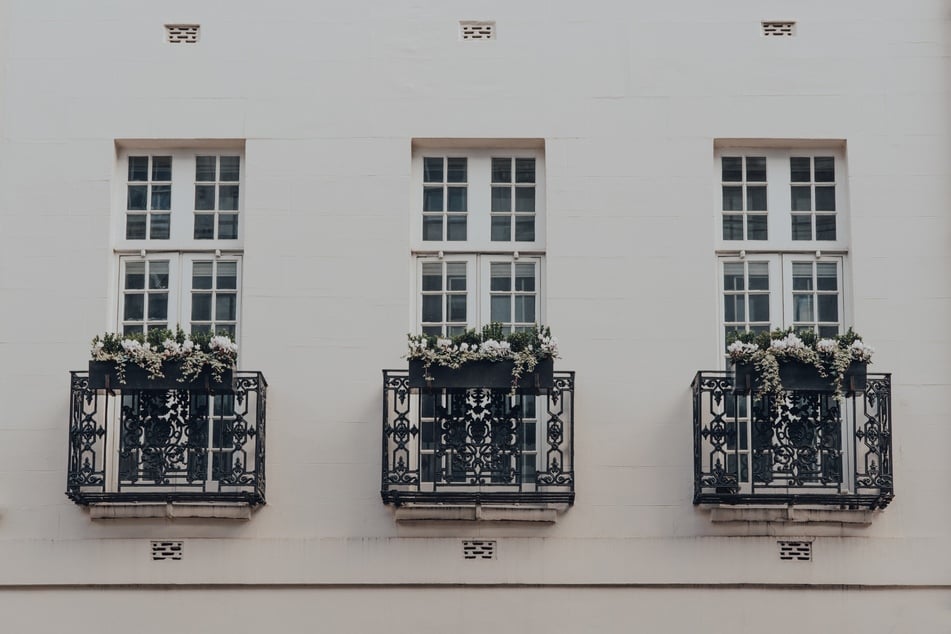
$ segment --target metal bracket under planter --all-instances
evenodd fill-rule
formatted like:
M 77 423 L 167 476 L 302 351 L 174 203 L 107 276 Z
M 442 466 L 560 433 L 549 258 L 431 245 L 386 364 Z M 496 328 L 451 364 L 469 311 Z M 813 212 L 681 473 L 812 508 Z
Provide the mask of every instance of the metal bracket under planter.
M 117 363 L 110 361 L 89 361 L 88 372 L 88 388 L 93 389 L 105 389 L 110 391 L 123 389 L 134 390 L 189 390 L 209 392 L 229 392 L 233 390 L 233 369 L 228 369 L 221 371 L 221 381 L 216 380 L 210 368 L 204 368 L 196 378 L 183 381 L 181 363 L 173 361 L 163 363 L 162 369 L 164 376 L 155 378 L 151 377 L 146 369 L 134 364 L 125 364 L 125 382 L 120 382 L 117 372 Z
M 427 369 L 423 360 L 409 360 L 409 387 L 434 389 L 447 388 L 468 388 L 511 389 L 513 385 L 512 376 L 515 362 L 511 360 L 467 362 L 457 369 L 439 365 L 432 365 Z M 549 358 L 537 362 L 534 372 L 526 372 L 520 378 L 516 386 L 519 391 L 554 387 L 553 366 L 553 359 Z
M 799 362 L 780 362 L 779 367 L 780 379 L 785 390 L 796 391 L 833 392 L 833 378 L 821 376 L 816 366 Z M 843 392 L 848 395 L 864 391 L 867 386 L 867 363 L 853 361 L 845 373 L 843 381 Z M 753 364 L 736 364 L 734 368 L 734 394 L 749 394 L 752 389 L 760 385 L 759 376 Z

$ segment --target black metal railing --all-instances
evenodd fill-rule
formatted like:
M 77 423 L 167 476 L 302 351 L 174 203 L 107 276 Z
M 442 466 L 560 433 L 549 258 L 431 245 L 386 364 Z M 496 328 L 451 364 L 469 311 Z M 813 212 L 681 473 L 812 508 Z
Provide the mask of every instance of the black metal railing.
M 252 505 L 265 503 L 265 419 L 267 382 L 259 371 L 235 371 L 232 389 L 223 392 L 194 389 L 167 390 L 125 389 L 108 390 L 89 388 L 88 372 L 71 372 L 67 495 L 77 503 L 140 501 L 193 502 L 245 502 Z
M 702 371 L 696 374 L 693 382 L 694 504 L 803 504 L 872 509 L 885 508 L 894 496 L 891 415 L 891 374 L 869 374 L 866 390 L 847 395 L 813 391 L 790 391 L 783 402 L 776 404 L 771 396 L 755 391 L 750 395 L 735 393 L 733 373 Z
M 555 372 L 553 387 L 519 391 L 512 395 L 508 389 L 488 389 L 480 387 L 435 389 L 410 387 L 408 373 L 404 370 L 384 370 L 383 399 L 382 476 L 381 494 L 384 502 L 397 505 L 414 502 L 455 503 L 537 503 L 570 504 L 574 502 L 573 426 L 574 372 Z

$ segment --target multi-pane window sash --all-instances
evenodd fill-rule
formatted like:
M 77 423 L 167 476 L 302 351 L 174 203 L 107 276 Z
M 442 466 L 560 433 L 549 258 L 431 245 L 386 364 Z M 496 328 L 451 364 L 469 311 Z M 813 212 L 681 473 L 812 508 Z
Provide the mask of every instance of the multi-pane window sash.
M 172 156 L 160 156 L 137 155 L 128 157 L 126 200 L 125 235 L 126 239 L 168 240 L 170 236 L 172 175 Z
M 238 235 L 238 220 L 240 181 L 240 156 L 224 155 L 220 156 L 198 155 L 195 160 L 195 196 L 194 238 L 203 240 L 219 238 L 224 239 L 236 239 Z
M 462 157 L 425 156 L 423 160 L 423 241 L 465 241 L 467 237 L 467 218 L 466 214 L 468 206 L 467 167 L 467 159 Z
M 491 240 L 495 242 L 499 241 L 534 242 L 535 236 L 536 186 L 536 162 L 534 158 L 493 157 L 491 165 Z
M 835 160 L 833 156 L 792 156 L 790 160 L 791 231 L 793 240 L 835 240 L 837 235 L 836 218 L 836 191 Z
M 722 196 L 722 231 L 724 240 L 768 240 L 766 156 L 723 156 L 721 160 Z

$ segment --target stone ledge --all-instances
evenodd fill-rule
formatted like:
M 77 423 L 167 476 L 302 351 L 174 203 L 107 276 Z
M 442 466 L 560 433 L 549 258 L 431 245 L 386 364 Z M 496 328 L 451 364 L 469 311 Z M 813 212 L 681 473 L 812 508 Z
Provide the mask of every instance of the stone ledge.
M 858 509 L 831 509 L 788 507 L 746 507 L 716 506 L 709 506 L 711 513 L 711 521 L 715 523 L 741 522 L 754 523 L 837 524 L 841 525 L 868 526 L 872 523 L 873 511 Z
M 395 518 L 397 522 L 434 521 L 480 521 L 503 522 L 529 522 L 552 523 L 557 522 L 557 509 L 553 508 L 535 506 L 481 505 L 446 505 L 408 504 L 395 508 Z
M 165 518 L 169 519 L 192 518 L 247 520 L 251 518 L 251 507 L 244 503 L 216 502 L 178 502 L 166 503 L 144 502 L 102 502 L 89 504 L 90 517 L 95 520 L 104 519 L 151 518 Z

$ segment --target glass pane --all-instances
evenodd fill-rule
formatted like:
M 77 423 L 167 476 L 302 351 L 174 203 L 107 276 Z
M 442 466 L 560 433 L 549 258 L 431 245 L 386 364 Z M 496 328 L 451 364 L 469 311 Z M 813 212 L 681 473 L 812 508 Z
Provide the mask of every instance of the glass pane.
M 124 304 L 123 319 L 139 321 L 143 319 L 144 311 L 144 294 L 126 294 L 124 300 Z
M 163 320 L 167 319 L 168 298 L 168 293 L 153 293 L 148 295 L 148 319 L 153 321 L 158 320 Z
M 535 183 L 535 158 L 515 158 L 515 181 L 518 183 Z
M 810 294 L 793 294 L 794 312 L 793 318 L 795 322 L 810 322 L 814 321 L 813 310 L 813 296 Z
M 535 312 L 535 298 L 533 295 L 515 296 L 515 321 L 523 323 L 533 323 L 536 321 Z
M 219 262 L 217 276 L 217 289 L 237 289 L 237 262 Z
M 148 187 L 144 185 L 128 186 L 127 209 L 130 210 L 147 210 L 147 195 Z
M 196 214 L 194 221 L 194 239 L 214 239 L 214 230 L 215 218 L 214 214 Z
M 218 215 L 218 233 L 220 239 L 237 239 L 238 235 L 238 218 L 237 214 L 227 214 L 223 213 Z
M 811 211 L 811 188 L 808 186 L 793 186 L 791 189 L 791 211 Z
M 231 211 L 238 210 L 239 206 L 239 185 L 219 185 L 219 209 L 225 211 Z
M 811 263 L 792 263 L 793 286 L 793 290 L 813 290 L 813 284 L 812 275 L 813 269 Z
M 507 215 L 505 216 L 493 216 L 491 219 L 491 241 L 511 241 L 511 217 Z
M 766 182 L 766 157 L 746 157 L 746 180 L 749 182 Z
M 767 204 L 766 187 L 750 186 L 747 189 L 747 211 L 767 211 Z
M 196 156 L 196 181 L 216 181 L 216 156 Z
M 766 294 L 751 294 L 749 297 L 749 321 L 754 322 L 767 322 L 770 320 L 769 309 L 769 296 Z
M 171 185 L 153 185 L 151 193 L 151 210 L 170 210 Z
M 235 182 L 240 180 L 240 156 L 223 156 L 220 158 L 221 170 L 220 180 L 227 182 Z
M 745 299 L 744 295 L 726 295 L 724 303 L 725 308 L 724 315 L 724 321 L 730 323 L 740 321 L 745 321 L 744 317 Z
M 467 296 L 460 294 L 447 295 L 447 310 L 448 314 L 447 321 L 452 322 L 467 322 L 467 310 L 466 312 Z
M 442 216 L 424 216 L 423 221 L 423 240 L 430 241 L 442 241 Z
M 836 240 L 836 215 L 816 215 L 816 240 Z
M 822 294 L 818 296 L 818 321 L 827 322 L 838 322 L 838 294 Z
M 531 292 L 535 292 L 535 264 L 516 263 L 515 266 L 515 291 Z
M 422 275 L 421 286 L 423 291 L 438 291 L 442 290 L 442 265 L 437 263 L 424 263 L 422 266 Z
M 462 291 L 466 290 L 466 263 L 462 262 L 452 262 L 446 264 L 446 271 L 447 281 L 446 285 L 448 291 Z
M 211 321 L 211 307 L 212 293 L 192 293 L 192 300 L 191 319 L 199 321 Z
M 467 211 L 467 188 L 463 187 L 447 187 L 447 211 L 454 212 L 462 212 Z
M 500 322 L 511 322 L 511 297 L 506 295 L 497 295 L 491 297 L 491 321 Z
M 423 211 L 443 211 L 443 187 L 424 187 L 423 206 Z
M 150 230 L 149 237 L 152 239 L 168 239 L 170 230 L 170 214 L 152 214 L 150 217 Z
M 812 215 L 792 215 L 792 240 L 812 240 Z
M 734 186 L 723 186 L 723 211 L 742 211 L 743 200 L 742 187 Z
M 535 187 L 518 187 L 515 191 L 515 212 L 535 212 Z
M 493 158 L 492 163 L 491 182 L 496 183 L 512 183 L 512 162 L 510 158 Z
M 439 336 L 442 335 L 442 330 L 441 326 L 425 326 L 421 329 L 423 334 Z
M 424 182 L 434 182 L 439 183 L 443 182 L 443 157 L 426 157 L 423 159 L 424 163 Z
M 739 291 L 744 290 L 744 267 L 743 263 L 732 263 L 724 263 L 724 290 L 729 291 Z
M 501 291 L 506 292 L 511 291 L 511 264 L 507 263 L 493 263 L 490 265 L 491 279 L 490 287 L 492 291 Z
M 534 216 L 515 216 L 515 241 L 535 241 L 535 220 Z
M 213 289 L 213 262 L 193 262 L 192 289 Z
M 815 182 L 834 182 L 835 178 L 834 157 L 814 157 L 815 175 Z
M 838 325 L 830 326 L 821 326 L 821 324 L 818 328 L 819 337 L 826 338 L 830 338 L 834 337 L 839 334 L 839 330 Z
M 769 266 L 767 262 L 752 262 L 748 264 L 749 288 L 751 290 L 769 290 Z
M 195 190 L 195 210 L 215 210 L 215 185 L 196 185 Z
M 424 295 L 422 298 L 422 322 L 442 322 L 442 295 Z
M 125 284 L 124 289 L 145 289 L 145 262 L 129 262 L 126 266 Z
M 835 186 L 817 186 L 815 189 L 815 207 L 816 211 L 836 211 L 835 194 Z
M 723 240 L 743 240 L 743 215 L 728 214 L 723 216 Z
M 136 156 L 128 158 L 128 181 L 148 181 L 148 156 Z
M 171 170 L 172 158 L 169 156 L 156 156 L 152 158 L 152 181 L 171 181 Z
M 507 187 L 492 187 L 491 206 L 491 211 L 496 212 L 506 212 L 511 211 L 511 188 Z
M 236 295 L 232 293 L 219 293 L 216 298 L 215 320 L 234 321 L 236 318 Z
M 837 265 L 834 263 L 817 263 L 817 286 L 818 290 L 838 290 L 837 285 Z
M 149 264 L 149 281 L 148 285 L 149 289 L 168 289 L 169 275 L 169 263 L 166 261 L 154 261 Z
M 791 175 L 791 182 L 811 182 L 810 165 L 810 157 L 794 157 L 790 159 Z
M 731 182 L 738 182 L 742 181 L 742 157 L 724 157 L 721 159 L 722 171 L 722 181 Z
M 464 158 L 447 158 L 447 182 L 454 183 L 463 183 L 467 181 L 467 159 L 463 157 Z
M 452 215 L 447 218 L 447 240 L 454 241 L 464 241 L 467 239 L 466 232 L 467 228 L 465 215 Z
M 146 215 L 128 215 L 126 221 L 126 239 L 146 239 Z
M 747 217 L 747 229 L 748 239 L 753 240 L 764 240 L 768 239 L 768 229 L 767 216 L 763 215 L 751 215 Z

